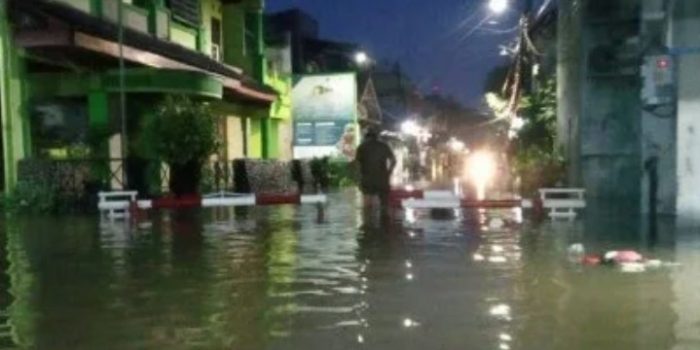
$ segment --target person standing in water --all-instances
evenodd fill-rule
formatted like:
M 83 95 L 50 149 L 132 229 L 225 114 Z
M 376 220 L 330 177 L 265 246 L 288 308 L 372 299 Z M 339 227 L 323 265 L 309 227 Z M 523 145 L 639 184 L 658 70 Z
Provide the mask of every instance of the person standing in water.
M 360 146 L 358 147 L 355 160 L 359 167 L 360 181 L 360 189 L 364 196 L 364 204 L 365 208 L 371 208 L 374 197 L 378 197 L 380 202 L 383 213 L 388 213 L 389 206 L 390 178 L 393 171 L 396 165 L 396 159 L 389 145 L 379 139 L 379 134 L 376 129 L 370 128 L 366 133 L 365 137 Z

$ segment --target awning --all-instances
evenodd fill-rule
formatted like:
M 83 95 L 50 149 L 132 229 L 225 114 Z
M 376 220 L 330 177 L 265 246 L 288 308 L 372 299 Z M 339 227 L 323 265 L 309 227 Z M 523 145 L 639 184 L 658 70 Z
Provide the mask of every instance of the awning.
M 21 23 L 15 36 L 17 44 L 30 50 L 49 55 L 57 50 L 64 54 L 74 52 L 79 56 L 83 50 L 115 58 L 121 57 L 118 41 L 118 25 L 64 5 L 40 0 L 10 0 L 12 12 L 22 20 L 27 16 L 48 24 L 41 28 L 22 28 Z M 131 64 L 137 64 L 157 68 L 201 72 L 213 75 L 222 80 L 226 96 L 231 96 L 235 99 L 255 103 L 272 103 L 277 97 L 276 91 L 243 74 L 240 69 L 226 65 L 198 52 L 193 51 L 172 42 L 161 40 L 154 36 L 136 31 L 126 27 L 123 30 L 123 57 Z

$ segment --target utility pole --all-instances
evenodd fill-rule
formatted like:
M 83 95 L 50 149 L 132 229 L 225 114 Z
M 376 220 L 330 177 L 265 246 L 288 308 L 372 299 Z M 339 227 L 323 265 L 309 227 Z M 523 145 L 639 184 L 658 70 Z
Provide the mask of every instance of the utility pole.
M 117 0 L 118 4 L 118 25 L 119 67 L 119 82 L 120 112 L 122 133 L 121 142 L 122 164 L 122 179 L 123 185 L 126 189 L 128 183 L 127 179 L 128 137 L 128 123 L 126 109 L 125 80 L 125 65 L 123 45 L 124 45 L 123 0 Z
M 580 172 L 580 138 L 579 134 L 582 102 L 582 26 L 583 12 L 581 0 L 560 0 L 558 10 L 557 47 L 557 147 L 563 154 L 568 164 L 568 180 L 570 186 L 577 186 L 581 185 Z

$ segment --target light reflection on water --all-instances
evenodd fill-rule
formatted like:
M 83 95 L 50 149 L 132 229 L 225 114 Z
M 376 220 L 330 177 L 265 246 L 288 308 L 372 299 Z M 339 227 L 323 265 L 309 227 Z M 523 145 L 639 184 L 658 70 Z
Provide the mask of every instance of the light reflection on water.
M 646 230 L 635 220 L 594 215 L 577 222 L 514 225 L 521 213 L 480 211 L 458 216 L 458 220 L 434 220 L 424 213 L 414 213 L 414 221 L 384 221 L 374 217 L 363 219 L 356 200 L 345 194 L 334 197 L 321 224 L 314 207 L 213 210 L 163 215 L 154 219 L 153 225 L 132 228 L 120 223 L 99 223 L 92 219 L 14 219 L 1 222 L 0 255 L 0 349 L 16 347 L 47 349 L 358 349 L 699 349 L 700 336 L 700 239 L 695 230 L 683 229 L 674 237 L 672 227 L 659 227 L 659 239 L 651 245 L 641 232 Z M 629 247 L 668 261 L 679 261 L 683 266 L 637 274 L 623 274 L 611 268 L 574 266 L 565 258 L 568 245 L 581 241 L 590 252 Z

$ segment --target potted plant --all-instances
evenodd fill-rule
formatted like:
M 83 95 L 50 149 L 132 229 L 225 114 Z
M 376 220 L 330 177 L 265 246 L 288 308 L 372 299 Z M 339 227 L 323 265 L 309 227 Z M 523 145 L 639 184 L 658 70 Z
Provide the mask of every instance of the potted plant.
M 157 157 L 166 163 L 170 169 L 169 188 L 173 194 L 179 196 L 197 193 L 202 176 L 202 169 L 209 156 L 217 150 L 219 142 L 216 127 L 216 119 L 206 103 L 195 101 L 185 96 L 167 96 L 160 104 L 148 127 L 148 136 L 153 144 L 153 151 Z

